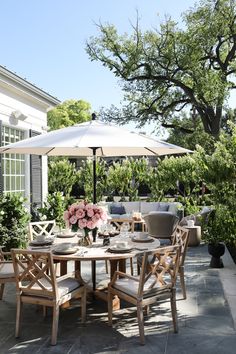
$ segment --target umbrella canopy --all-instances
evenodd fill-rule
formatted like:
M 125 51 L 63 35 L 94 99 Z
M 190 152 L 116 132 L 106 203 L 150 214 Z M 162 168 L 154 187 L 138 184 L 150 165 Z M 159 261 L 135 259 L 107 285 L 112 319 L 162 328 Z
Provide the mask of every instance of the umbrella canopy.
M 178 146 L 161 141 L 145 135 L 135 133 L 120 127 L 95 120 L 64 128 L 53 131 L 4 146 L 0 147 L 0 153 L 11 153 L 30 154 L 54 156 L 93 156 L 96 149 L 96 156 L 106 157 L 127 156 L 157 156 L 173 154 L 179 154 L 186 153 L 191 151 Z

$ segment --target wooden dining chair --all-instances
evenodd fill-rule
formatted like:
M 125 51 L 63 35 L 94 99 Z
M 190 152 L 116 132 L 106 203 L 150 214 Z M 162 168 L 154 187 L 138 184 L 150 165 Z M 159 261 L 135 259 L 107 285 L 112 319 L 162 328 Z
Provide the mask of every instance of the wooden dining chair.
M 37 238 L 37 236 L 41 235 L 45 235 L 46 237 L 54 235 L 53 234 L 53 229 L 55 228 L 56 224 L 55 220 L 45 220 L 47 221 L 42 221 L 30 222 L 29 225 L 29 241 L 33 241 L 32 240 Z
M 182 227 L 178 225 L 172 236 L 172 245 L 179 245 L 181 250 L 180 255 L 180 263 L 178 273 L 180 280 L 181 290 L 182 288 L 183 299 L 186 299 L 187 297 L 185 281 L 184 265 L 185 261 L 186 254 L 188 246 L 189 238 L 189 230 Z
M 0 245 L 0 299 L 1 301 L 3 296 L 5 285 L 5 284 L 11 282 L 15 282 L 15 275 L 12 261 L 8 259 L 11 255 L 11 253 L 9 252 L 4 252 L 3 253 L 2 248 Z
M 71 274 L 56 278 L 55 271 L 53 264 L 53 257 L 51 252 L 35 251 L 12 249 L 11 252 L 16 280 L 17 298 L 16 323 L 16 329 L 15 334 L 18 338 L 20 331 L 21 311 L 23 303 L 41 305 L 45 307 L 52 307 L 53 313 L 51 344 L 54 345 L 57 343 L 57 338 L 59 314 L 59 307 L 73 298 L 81 298 L 81 312 L 82 322 L 85 322 L 86 312 L 86 288 L 78 274 L 76 279 L 73 274 Z M 20 272 L 22 268 L 24 272 Z
M 117 271 L 115 272 L 113 277 L 108 286 L 108 322 L 112 327 L 112 300 L 114 295 L 136 306 L 140 339 L 141 344 L 145 344 L 144 327 L 143 308 L 155 303 L 159 300 L 170 299 L 171 310 L 174 329 L 174 333 L 178 331 L 176 301 L 176 288 L 175 290 L 176 279 L 179 267 L 180 257 L 180 246 L 176 245 L 177 246 L 169 246 L 157 250 L 145 252 L 142 261 L 142 265 L 140 275 L 136 277 Z M 147 265 L 149 256 L 153 257 L 152 267 L 148 267 L 149 271 L 147 273 Z

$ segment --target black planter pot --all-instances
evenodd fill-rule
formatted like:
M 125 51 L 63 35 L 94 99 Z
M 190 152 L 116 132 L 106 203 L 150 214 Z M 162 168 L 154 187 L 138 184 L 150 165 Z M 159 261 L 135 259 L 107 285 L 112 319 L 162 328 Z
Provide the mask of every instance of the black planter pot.
M 210 267 L 215 268 L 223 268 L 224 266 L 221 258 L 220 258 L 225 252 L 225 245 L 222 243 L 218 243 L 216 244 L 208 244 L 208 251 L 211 256 Z

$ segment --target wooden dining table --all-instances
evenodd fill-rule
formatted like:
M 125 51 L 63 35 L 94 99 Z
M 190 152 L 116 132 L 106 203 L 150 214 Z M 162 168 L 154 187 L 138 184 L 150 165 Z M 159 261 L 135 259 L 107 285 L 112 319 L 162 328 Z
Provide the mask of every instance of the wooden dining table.
M 85 247 L 79 245 L 79 239 L 76 234 L 69 237 L 57 237 L 55 234 L 53 245 L 39 247 L 35 246 L 28 247 L 32 249 L 38 248 L 40 250 L 50 249 L 52 251 L 54 260 L 60 261 L 61 268 L 60 269 L 61 276 L 67 273 L 67 267 L 68 261 L 74 261 L 75 267 L 75 271 L 80 270 L 81 262 L 89 261 L 93 262 L 100 261 L 108 261 L 110 264 L 110 280 L 117 269 L 125 273 L 126 269 L 126 260 L 135 257 L 143 252 L 156 249 L 160 247 L 160 240 L 148 236 L 148 240 L 138 240 L 138 232 L 135 233 L 129 233 L 129 236 L 124 238 L 120 236 L 117 236 L 110 238 L 110 245 L 106 246 L 103 246 L 103 239 L 99 238 L 89 246 Z M 75 252 L 71 254 L 60 254 L 57 250 L 59 245 L 63 245 L 65 243 L 69 243 L 71 248 L 75 248 Z M 94 294 L 101 298 L 106 299 L 106 295 L 103 291 L 96 289 L 96 274 L 92 274 L 93 282 L 93 287 L 92 289 Z M 118 242 L 120 243 L 125 241 L 127 250 L 115 250 Z M 119 304 L 115 307 L 118 308 Z

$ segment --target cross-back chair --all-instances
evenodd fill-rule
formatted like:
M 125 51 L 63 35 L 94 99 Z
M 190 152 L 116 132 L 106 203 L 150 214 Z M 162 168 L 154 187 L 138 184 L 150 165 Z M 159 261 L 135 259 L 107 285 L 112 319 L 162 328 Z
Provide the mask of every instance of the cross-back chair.
M 31 222 L 29 224 L 29 241 L 31 241 L 39 236 L 39 235 L 52 236 L 53 232 L 54 227 L 55 229 L 56 224 L 55 220 L 49 220 L 45 221 L 41 221 Z
M 112 300 L 114 295 L 136 306 L 140 339 L 141 344 L 145 344 L 144 327 L 143 308 L 155 303 L 159 300 L 170 299 L 171 310 L 174 329 L 174 333 L 178 331 L 176 301 L 176 291 L 175 286 L 180 260 L 180 246 L 177 245 L 173 246 L 168 246 L 157 250 L 145 252 L 142 258 L 142 265 L 140 275 L 136 277 L 117 271 L 115 272 L 111 282 L 108 284 L 108 322 L 112 327 Z M 153 259 L 152 267 L 149 267 L 147 272 L 148 258 L 150 255 Z
M 12 254 L 9 252 L 4 252 L 3 253 L 2 248 L 0 245 L 0 299 L 1 301 L 3 296 L 5 285 L 5 284 L 11 282 L 15 282 L 15 275 L 12 261 L 8 259 L 10 258 L 8 257 Z M 7 256 L 8 258 L 7 260 L 6 258 Z
M 178 245 L 181 247 L 180 258 L 180 264 L 178 273 L 180 277 L 180 283 L 183 295 L 183 299 L 187 298 L 185 282 L 184 265 L 187 250 L 189 239 L 189 230 L 182 227 L 178 225 L 172 237 L 172 245 Z
M 86 289 L 81 278 L 80 277 L 76 278 L 71 274 L 56 278 L 55 271 L 53 264 L 53 257 L 51 252 L 35 251 L 13 249 L 11 250 L 16 280 L 17 297 L 16 326 L 15 335 L 19 338 L 22 305 L 25 303 L 41 305 L 45 307 L 52 307 L 53 313 L 52 327 L 51 344 L 54 345 L 57 343 L 57 338 L 59 314 L 59 307 L 73 298 L 81 297 L 81 312 L 82 322 L 85 322 L 86 312 Z M 24 272 L 20 272 L 22 268 Z

